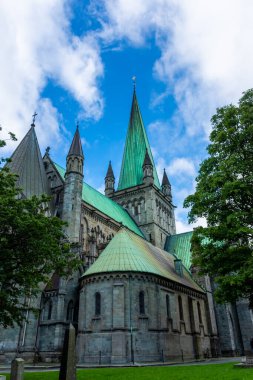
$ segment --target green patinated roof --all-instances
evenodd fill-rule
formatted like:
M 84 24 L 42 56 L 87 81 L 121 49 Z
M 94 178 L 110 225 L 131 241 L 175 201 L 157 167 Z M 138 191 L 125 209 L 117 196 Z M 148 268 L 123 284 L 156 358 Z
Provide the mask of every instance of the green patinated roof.
M 118 222 L 121 222 L 125 226 L 137 234 L 143 236 L 142 232 L 128 213 L 119 205 L 115 202 L 105 196 L 84 182 L 83 185 L 82 195 L 82 199 L 88 204 L 105 214 L 109 217 L 113 219 Z M 59 164 L 54 163 L 57 170 L 63 179 L 65 174 L 65 169 L 58 165 Z
M 175 235 L 169 236 L 167 238 L 165 244 L 165 250 L 170 253 L 175 255 L 180 259 L 181 259 L 184 265 L 187 269 L 190 269 L 191 265 L 191 240 L 193 232 L 191 231 L 189 232 L 183 233 Z
M 119 181 L 118 190 L 121 190 L 130 187 L 142 184 L 143 182 L 143 171 L 142 166 L 144 161 L 146 150 L 147 149 L 150 158 L 153 165 L 154 183 L 160 189 L 160 185 L 157 173 L 146 133 L 143 123 L 137 99 L 135 89 L 134 91 L 131 112 L 127 135 L 125 146 Z
M 91 267 L 84 273 L 83 277 L 85 277 L 99 273 L 118 272 L 140 272 L 154 274 L 195 289 L 199 291 L 203 291 L 193 279 L 187 270 L 183 267 L 183 277 L 179 276 L 175 271 L 174 264 L 175 257 L 172 255 L 154 246 L 139 236 L 124 228 L 122 228 L 114 237 Z

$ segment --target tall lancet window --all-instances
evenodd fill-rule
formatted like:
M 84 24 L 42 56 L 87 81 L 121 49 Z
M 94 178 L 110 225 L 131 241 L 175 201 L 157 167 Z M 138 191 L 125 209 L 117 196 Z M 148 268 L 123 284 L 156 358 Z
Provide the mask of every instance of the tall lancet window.
M 96 292 L 95 295 L 95 315 L 99 316 L 100 314 L 101 316 L 101 294 L 98 292 Z
M 139 310 L 140 314 L 145 314 L 145 298 L 144 291 L 140 291 L 139 294 Z

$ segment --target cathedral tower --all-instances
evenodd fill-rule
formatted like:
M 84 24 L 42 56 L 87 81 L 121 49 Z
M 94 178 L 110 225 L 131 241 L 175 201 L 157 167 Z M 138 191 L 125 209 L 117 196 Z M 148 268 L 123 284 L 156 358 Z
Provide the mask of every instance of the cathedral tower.
M 66 169 L 64 191 L 64 197 L 63 206 L 62 219 L 68 223 L 68 225 L 66 228 L 66 233 L 71 243 L 78 243 L 79 241 L 80 228 L 81 208 L 82 193 L 83 181 L 83 170 L 84 158 L 78 125 L 69 151 L 66 160 Z
M 110 197 L 125 208 L 135 220 L 147 239 L 160 248 L 164 248 L 165 241 L 167 236 L 175 233 L 174 207 L 172 203 L 171 191 L 168 178 L 161 189 L 150 146 L 143 123 L 137 99 L 135 87 L 134 89 L 130 117 L 119 181 L 117 191 L 111 193 Z

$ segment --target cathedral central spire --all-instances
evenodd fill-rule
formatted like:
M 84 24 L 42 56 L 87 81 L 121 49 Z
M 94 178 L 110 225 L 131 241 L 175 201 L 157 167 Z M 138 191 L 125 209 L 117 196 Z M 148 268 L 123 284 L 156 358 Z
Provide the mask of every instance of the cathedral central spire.
M 120 190 L 139 185 L 143 183 L 143 168 L 142 168 L 145 157 L 146 151 L 147 151 L 153 166 L 154 184 L 160 189 L 160 185 L 156 169 L 154 163 L 150 146 L 144 126 L 141 115 L 137 99 L 135 85 L 134 87 L 132 104 L 129 123 L 127 135 L 121 169 L 118 187 L 118 190 Z

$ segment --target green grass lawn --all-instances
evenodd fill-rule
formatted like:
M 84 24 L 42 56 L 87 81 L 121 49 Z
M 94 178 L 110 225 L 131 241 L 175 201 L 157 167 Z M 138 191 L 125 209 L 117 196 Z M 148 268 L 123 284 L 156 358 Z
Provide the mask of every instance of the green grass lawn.
M 253 380 L 253 369 L 242 369 L 234 368 L 232 363 L 227 363 L 229 364 L 182 366 L 155 367 L 125 368 L 109 368 L 77 370 L 77 380 L 106 380 L 110 379 L 117 380 L 229 380 Z M 59 371 L 49 372 L 25 373 L 24 380 L 58 380 Z M 7 380 L 9 380 L 9 375 L 7 375 Z

